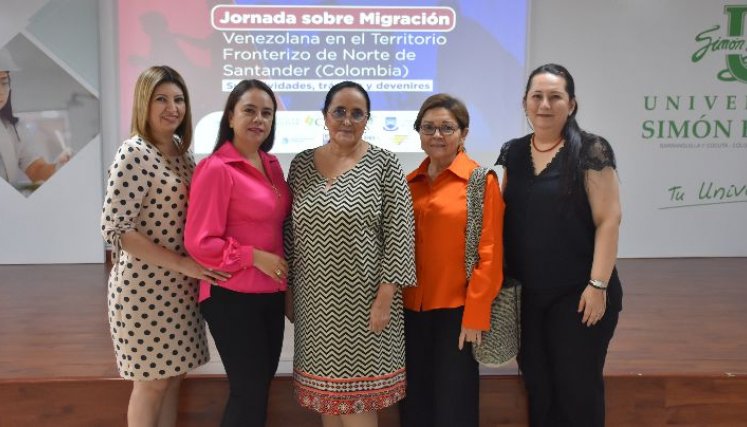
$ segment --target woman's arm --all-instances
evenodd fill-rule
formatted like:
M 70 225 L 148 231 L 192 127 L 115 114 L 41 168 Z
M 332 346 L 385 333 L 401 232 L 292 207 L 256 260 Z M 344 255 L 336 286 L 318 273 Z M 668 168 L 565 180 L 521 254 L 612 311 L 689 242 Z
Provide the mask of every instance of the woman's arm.
M 208 281 L 212 282 L 219 281 L 224 281 L 231 276 L 229 274 L 205 268 L 196 262 L 190 256 L 183 256 L 154 243 L 145 236 L 133 229 L 123 233 L 120 237 L 122 248 L 133 256 L 150 264 L 157 265 L 170 270 L 176 271 L 186 276 Z
M 594 255 L 591 272 L 591 278 L 608 282 L 616 261 L 619 235 L 619 228 L 622 216 L 617 175 L 613 167 L 606 167 L 600 171 L 591 170 L 587 171 L 587 191 L 593 219 L 595 226 L 595 244 Z
M 380 283 L 393 284 L 400 287 L 407 287 L 414 286 L 416 282 L 415 273 L 415 231 L 413 205 L 410 190 L 400 164 L 394 154 L 387 153 L 388 157 L 385 162 L 381 187 L 382 242 L 383 246 L 382 269 L 382 275 L 379 279 Z
M 484 197 L 482 229 L 478 246 L 479 262 L 476 264 L 467 287 L 462 327 L 477 330 L 484 331 L 490 329 L 490 314 L 492 302 L 500 289 L 503 277 L 503 217 L 505 206 L 500 192 L 497 178 L 494 173 L 489 173 L 486 178 L 486 185 Z M 463 262 L 463 258 L 454 262 Z
M 293 300 L 294 277 L 295 269 L 294 237 L 292 210 L 284 222 L 283 229 L 284 249 L 288 270 L 286 277 L 287 283 L 287 288 L 285 296 L 285 315 L 292 324 L 295 319 Z M 292 161 L 289 170 L 287 182 L 291 196 L 291 198 L 295 197 L 294 190 L 296 185 L 296 181 L 299 153 Z
M 595 227 L 595 244 L 590 279 L 608 282 L 611 276 L 616 261 L 619 233 L 619 228 L 621 221 L 621 207 L 619 195 L 619 186 L 616 172 L 613 167 L 608 166 L 598 171 L 589 169 L 586 173 L 586 189 Z M 584 313 L 582 322 L 590 326 L 599 321 L 605 313 L 606 291 L 587 285 L 579 303 L 578 311 Z
M 377 333 L 381 331 L 388 325 L 391 315 L 391 307 L 394 296 L 399 287 L 415 286 L 414 233 L 414 217 L 412 199 L 409 188 L 400 164 L 393 154 L 387 153 L 389 157 L 386 161 L 382 185 L 382 233 L 384 251 L 382 261 L 382 275 L 379 279 L 379 287 L 371 309 L 369 321 L 369 329 Z
M 458 341 L 458 349 L 462 350 L 464 343 L 469 342 L 479 346 L 481 342 L 482 332 L 490 329 L 490 321 L 492 302 L 500 290 L 503 279 L 503 218 L 505 207 L 496 174 L 488 173 L 486 181 L 483 209 L 483 221 L 482 230 L 478 246 L 479 262 L 475 266 L 467 287 L 461 331 Z

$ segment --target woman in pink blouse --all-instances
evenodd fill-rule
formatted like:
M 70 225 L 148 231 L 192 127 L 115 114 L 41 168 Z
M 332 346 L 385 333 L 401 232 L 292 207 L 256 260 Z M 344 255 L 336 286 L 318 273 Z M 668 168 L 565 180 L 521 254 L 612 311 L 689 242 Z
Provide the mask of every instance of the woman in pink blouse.
M 228 376 L 230 392 L 220 426 L 265 426 L 269 386 L 278 366 L 284 331 L 284 296 L 286 288 L 287 265 L 284 258 L 282 232 L 283 223 L 290 210 L 291 196 L 278 160 L 268 153 L 274 142 L 277 102 L 271 88 L 259 80 L 244 80 L 235 87 L 228 98 L 221 121 L 216 146 L 212 154 L 197 165 L 192 182 L 185 234 L 185 244 L 189 253 L 202 265 L 232 274 L 229 279 L 219 283 L 201 282 L 199 297 L 201 311 L 207 321 Z

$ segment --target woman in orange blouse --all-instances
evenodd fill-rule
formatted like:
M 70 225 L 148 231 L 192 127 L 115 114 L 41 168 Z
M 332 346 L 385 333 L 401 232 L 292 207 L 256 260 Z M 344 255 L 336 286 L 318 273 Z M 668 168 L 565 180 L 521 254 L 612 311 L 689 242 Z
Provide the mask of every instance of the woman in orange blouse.
M 413 198 L 416 228 L 416 257 L 417 287 L 404 289 L 407 395 L 401 406 L 401 425 L 405 427 L 448 426 L 477 427 L 479 423 L 479 367 L 472 355 L 472 345 L 480 343 L 482 332 L 489 330 L 491 304 L 502 283 L 502 226 L 504 206 L 495 173 L 488 174 L 484 198 L 483 227 L 478 248 L 480 260 L 468 282 L 465 269 L 466 191 L 471 172 L 480 165 L 464 153 L 464 142 L 469 130 L 469 116 L 466 106 L 459 100 L 447 94 L 435 94 L 423 102 L 413 127 L 420 133 L 421 145 L 428 157 L 407 178 Z

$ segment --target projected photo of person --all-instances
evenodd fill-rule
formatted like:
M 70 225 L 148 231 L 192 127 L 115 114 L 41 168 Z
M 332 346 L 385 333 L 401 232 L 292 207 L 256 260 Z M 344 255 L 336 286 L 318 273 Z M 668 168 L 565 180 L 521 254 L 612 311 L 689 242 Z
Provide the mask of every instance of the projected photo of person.
M 69 164 L 75 155 L 99 134 L 99 101 L 83 78 L 74 76 L 55 59 L 50 57 L 34 42 L 19 33 L 0 49 L 0 158 L 0 176 L 22 194 L 28 196 L 46 182 L 52 180 L 61 168 Z
M 63 165 L 70 159 L 71 153 L 69 149 L 63 150 L 53 162 L 47 162 L 29 141 L 28 134 L 24 133 L 25 128 L 19 124 L 19 118 L 14 115 L 12 104 L 11 72 L 21 71 L 7 49 L 1 49 L 0 55 L 0 177 L 15 187 L 21 189 L 33 190 L 35 186 L 47 180 Z

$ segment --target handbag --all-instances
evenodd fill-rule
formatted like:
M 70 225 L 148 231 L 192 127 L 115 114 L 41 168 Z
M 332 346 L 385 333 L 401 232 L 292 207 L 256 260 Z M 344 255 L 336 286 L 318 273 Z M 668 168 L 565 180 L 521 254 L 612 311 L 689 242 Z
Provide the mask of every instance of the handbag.
M 491 307 L 490 330 L 483 333 L 480 345 L 472 345 L 473 354 L 478 363 L 490 367 L 500 367 L 512 361 L 518 353 L 520 342 L 520 307 L 521 285 L 516 279 L 505 277 L 499 293 L 494 300 Z M 465 263 L 468 282 L 473 270 L 479 261 L 478 246 L 482 230 L 484 193 L 488 173 L 493 173 L 490 168 L 478 167 L 471 173 L 467 188 L 467 219 L 465 255 Z

